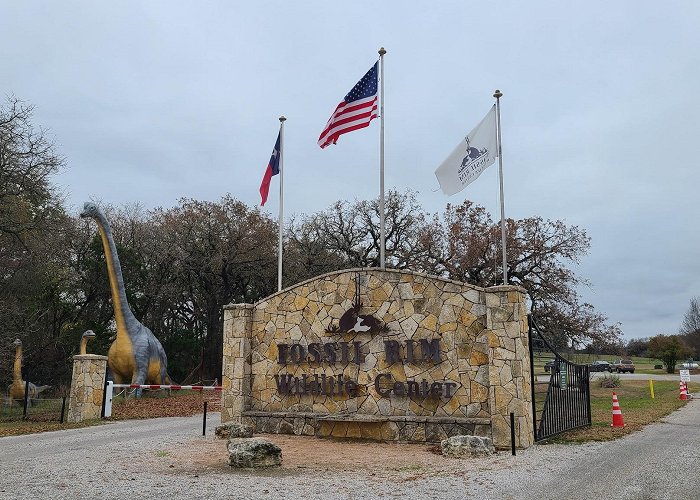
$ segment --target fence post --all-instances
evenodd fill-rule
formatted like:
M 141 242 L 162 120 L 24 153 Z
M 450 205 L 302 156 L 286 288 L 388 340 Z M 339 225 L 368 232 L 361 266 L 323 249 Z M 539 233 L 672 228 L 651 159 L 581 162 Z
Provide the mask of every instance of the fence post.
M 24 395 L 23 410 L 23 420 L 27 420 L 27 412 L 29 397 L 29 379 L 28 375 L 24 375 L 26 376 L 25 389 Z
M 112 386 L 114 385 L 112 381 L 108 381 L 107 386 L 105 393 L 103 397 L 103 411 L 104 417 L 112 417 L 112 404 L 114 387 Z
M 512 455 L 515 456 L 516 454 L 515 431 L 515 417 L 513 412 L 510 413 L 511 436 L 511 447 Z
M 206 401 L 204 401 L 204 405 L 203 422 L 202 435 L 205 436 L 206 436 L 206 426 L 207 410 L 208 402 Z
M 103 391 L 103 398 L 101 410 L 101 418 L 105 418 L 105 414 L 106 404 L 107 394 L 108 378 L 107 371 L 105 371 L 105 375 Z
M 65 408 L 66 402 L 66 396 L 63 396 L 62 400 L 62 404 L 60 418 L 60 423 L 64 423 Z

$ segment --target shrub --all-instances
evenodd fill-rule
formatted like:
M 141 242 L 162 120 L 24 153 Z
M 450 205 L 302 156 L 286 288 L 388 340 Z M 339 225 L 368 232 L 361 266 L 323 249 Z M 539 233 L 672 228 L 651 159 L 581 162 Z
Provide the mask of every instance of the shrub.
M 621 379 L 619 375 L 609 374 L 611 375 L 604 375 L 600 380 L 600 387 L 605 388 L 616 388 L 621 386 Z

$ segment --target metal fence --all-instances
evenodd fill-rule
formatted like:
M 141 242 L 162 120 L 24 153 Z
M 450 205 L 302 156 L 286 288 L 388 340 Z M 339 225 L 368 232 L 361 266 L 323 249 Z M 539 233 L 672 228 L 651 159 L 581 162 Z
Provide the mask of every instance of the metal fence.
M 67 397 L 60 394 L 53 393 L 45 390 L 36 395 L 32 388 L 32 384 L 25 382 L 24 393 L 24 399 L 11 399 L 9 392 L 2 400 L 0 407 L 0 422 L 5 422 L 22 420 L 38 422 L 46 422 L 57 421 L 63 423 L 65 420 L 68 402 Z M 23 376 L 25 380 L 29 380 L 26 372 Z
M 532 384 L 532 399 L 535 436 L 535 441 L 541 441 L 566 431 L 585 426 L 591 425 L 589 365 L 581 365 L 569 361 L 559 354 L 547 341 L 532 315 L 528 315 L 529 326 Z

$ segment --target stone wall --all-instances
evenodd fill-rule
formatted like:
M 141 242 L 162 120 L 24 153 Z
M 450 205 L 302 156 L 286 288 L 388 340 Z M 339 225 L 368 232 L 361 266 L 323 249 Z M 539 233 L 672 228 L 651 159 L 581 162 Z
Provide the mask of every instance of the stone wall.
M 100 419 L 104 392 L 104 387 L 107 364 L 107 356 L 87 354 L 74 356 L 74 361 L 69 400 L 67 422 L 80 422 L 87 419 Z
M 510 446 L 510 412 L 515 412 L 517 446 L 526 447 L 533 443 L 526 311 L 522 289 L 510 286 L 485 289 L 417 273 L 372 269 L 355 269 L 326 274 L 280 292 L 254 304 L 226 305 L 224 317 L 223 401 L 222 422 L 237 421 L 253 425 L 259 431 L 412 441 L 438 441 L 456 433 L 492 436 L 497 446 Z

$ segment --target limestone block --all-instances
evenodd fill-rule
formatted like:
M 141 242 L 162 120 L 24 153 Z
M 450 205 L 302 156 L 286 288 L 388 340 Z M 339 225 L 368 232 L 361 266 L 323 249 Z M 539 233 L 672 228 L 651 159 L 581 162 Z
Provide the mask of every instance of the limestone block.
M 505 416 L 495 414 L 491 416 L 492 422 L 492 438 L 495 446 L 502 448 L 506 448 L 510 446 L 510 425 L 509 416 L 507 421 Z
M 394 422 L 384 422 L 381 426 L 381 440 L 391 441 L 396 440 L 398 436 L 398 425 Z
M 488 400 L 489 392 L 488 387 L 482 385 L 475 381 L 471 381 L 470 391 L 471 395 L 472 401 L 477 402 L 483 402 Z
M 483 302 L 482 293 L 477 290 L 468 290 L 464 292 L 463 291 L 462 296 L 470 303 L 475 304 L 479 304 Z
M 438 319 L 435 314 L 429 313 L 419 324 L 420 327 L 425 329 L 431 332 L 437 332 L 437 325 Z
M 508 307 L 493 307 L 491 310 L 490 308 L 492 320 L 495 323 L 504 323 L 502 322 L 512 321 L 513 317 L 514 317 L 512 308 Z
M 443 324 L 448 323 L 455 323 L 457 318 L 455 314 L 454 307 L 450 305 L 446 304 L 440 308 L 438 319 L 439 323 Z
M 219 438 L 223 439 L 236 438 L 249 438 L 253 436 L 253 427 L 239 423 L 231 422 L 220 425 L 215 428 L 215 435 Z
M 294 308 L 297 310 L 301 310 L 305 308 L 309 302 L 308 298 L 304 296 L 297 296 L 294 300 Z
M 488 364 L 489 359 L 488 355 L 484 353 L 479 351 L 473 350 L 470 356 L 469 363 L 473 366 L 479 366 Z
M 391 403 L 390 399 L 384 398 L 382 398 L 377 401 L 377 405 L 379 412 L 377 412 L 381 415 L 391 415 L 392 413 Z
M 456 458 L 476 456 L 485 456 L 492 455 L 495 451 L 492 440 L 488 437 L 469 435 L 453 436 L 441 441 L 442 455 Z
M 282 457 L 281 449 L 269 440 L 258 438 L 235 438 L 228 441 L 229 464 L 233 467 L 242 468 L 262 468 L 273 467 L 281 465 Z
M 412 300 L 414 297 L 413 290 L 413 286 L 409 283 L 399 283 L 397 287 L 399 295 L 402 300 Z
M 425 440 L 429 442 L 440 442 L 448 437 L 446 432 L 440 424 L 427 422 L 425 425 Z
M 495 293 L 487 293 L 485 297 L 486 301 L 486 306 L 489 308 L 495 308 L 500 307 L 501 303 L 501 299 L 499 295 Z

